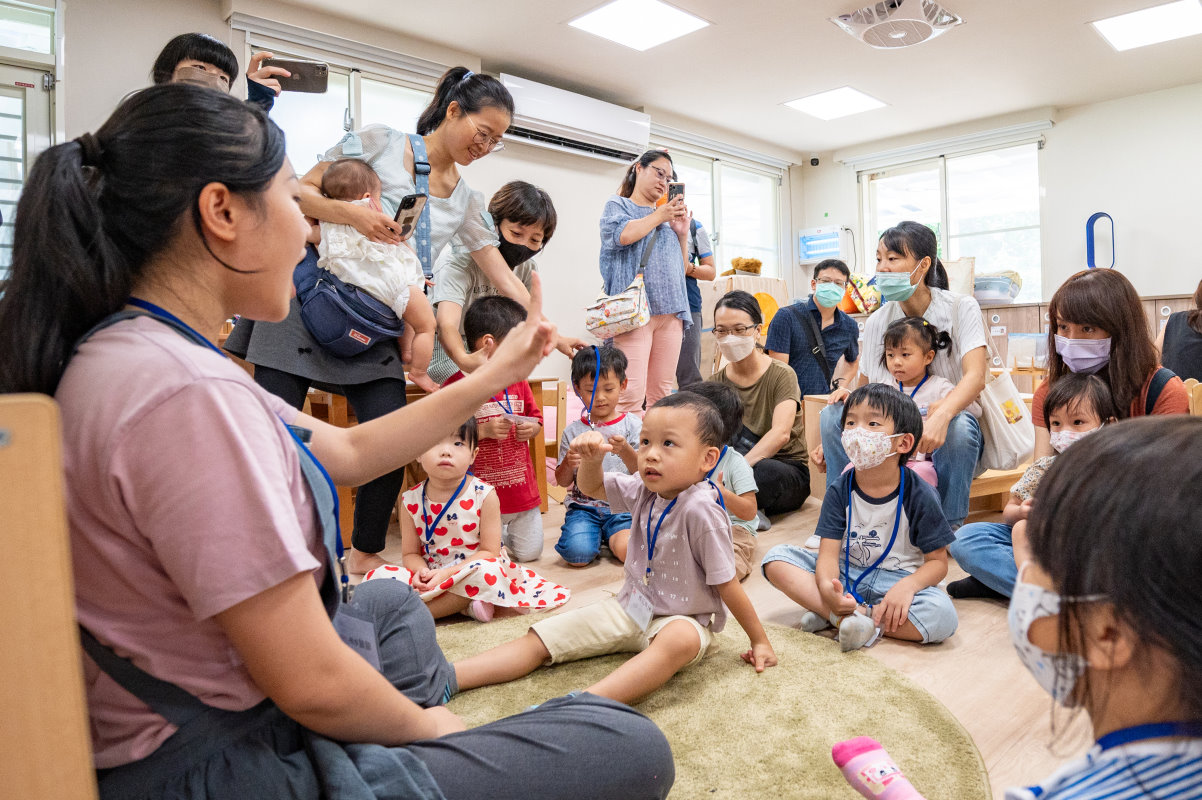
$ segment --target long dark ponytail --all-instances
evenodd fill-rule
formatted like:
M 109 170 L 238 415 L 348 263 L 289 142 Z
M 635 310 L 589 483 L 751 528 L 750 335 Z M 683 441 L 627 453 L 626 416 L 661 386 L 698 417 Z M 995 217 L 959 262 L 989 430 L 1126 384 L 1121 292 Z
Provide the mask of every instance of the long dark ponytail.
M 910 256 L 919 261 L 928 256 L 932 263 L 925 276 L 924 283 L 929 287 L 947 290 L 949 286 L 948 276 L 944 266 L 938 257 L 938 240 L 933 230 L 924 224 L 914 221 L 903 221 L 885 231 L 880 238 L 887 249 L 893 252 Z
M 451 101 L 457 102 L 464 113 L 475 113 L 486 107 L 495 107 L 506 111 L 511 118 L 516 113 L 512 96 L 506 87 L 494 77 L 473 72 L 465 67 L 453 67 L 443 74 L 438 83 L 432 101 L 423 111 L 418 120 L 416 132 L 424 137 L 438 128 L 445 119 Z
M 75 341 L 100 320 L 123 306 L 151 258 L 164 250 L 188 223 L 200 230 L 198 196 L 205 185 L 217 182 L 253 201 L 272 182 L 286 158 L 283 132 L 260 111 L 222 92 L 187 84 L 164 84 L 131 94 L 95 134 L 86 134 L 70 142 L 49 148 L 37 158 L 17 207 L 11 272 L 0 297 L 0 392 L 27 391 L 53 394 Z
M 646 168 L 656 161 L 666 159 L 672 164 L 672 159 L 666 150 L 653 149 L 645 151 L 641 156 L 628 166 L 618 190 L 618 196 L 631 198 L 637 176 L 637 167 Z

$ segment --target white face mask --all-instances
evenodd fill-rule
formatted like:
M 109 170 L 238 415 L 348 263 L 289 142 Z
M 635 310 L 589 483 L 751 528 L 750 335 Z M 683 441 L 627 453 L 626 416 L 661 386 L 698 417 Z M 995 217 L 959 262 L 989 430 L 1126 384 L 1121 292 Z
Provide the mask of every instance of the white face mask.
M 1068 707 L 1074 705 L 1073 692 L 1078 679 L 1088 667 L 1088 662 L 1081 655 L 1070 653 L 1048 653 L 1032 643 L 1029 638 L 1030 626 L 1037 619 L 1059 615 L 1062 605 L 1062 598 L 1058 593 L 1022 581 L 1022 575 L 1027 566 L 1025 562 L 1020 569 L 1012 594 L 1008 614 L 1008 624 L 1013 644 L 1020 659 L 1039 684 L 1058 704 Z M 1067 599 L 1073 602 L 1093 602 L 1105 599 L 1106 595 L 1096 594 Z
M 862 470 L 871 469 L 882 464 L 889 456 L 896 455 L 890 440 L 906 434 L 895 434 L 891 435 L 862 428 L 845 429 L 841 436 L 841 442 L 845 452 L 855 469 Z
M 756 340 L 755 336 L 741 336 L 734 334 L 730 334 L 717 339 L 717 345 L 723 357 L 729 362 L 738 362 L 750 355 L 755 348 Z
M 1050 434 L 1050 444 L 1057 453 L 1062 453 L 1071 445 L 1077 442 L 1084 437 L 1094 433 L 1101 429 L 1102 425 L 1097 428 L 1085 431 L 1073 431 L 1069 430 L 1055 431 Z

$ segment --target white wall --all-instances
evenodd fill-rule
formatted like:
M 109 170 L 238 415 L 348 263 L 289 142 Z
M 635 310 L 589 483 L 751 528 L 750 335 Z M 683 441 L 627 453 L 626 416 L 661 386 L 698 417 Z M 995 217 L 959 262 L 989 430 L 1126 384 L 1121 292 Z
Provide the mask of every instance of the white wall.
M 1143 295 L 1192 294 L 1202 276 L 1196 254 L 1198 193 L 1192 181 L 1202 174 L 1202 83 L 1083 106 L 1039 110 L 860 145 L 845 152 L 819 154 L 822 163 L 817 169 L 806 165 L 792 167 L 793 181 L 801 183 L 802 203 L 794 205 L 794 228 L 811 227 L 835 222 L 859 227 L 859 192 L 854 169 L 836 163 L 836 158 L 939 140 L 1038 118 L 1055 120 L 1055 126 L 1044 134 L 1045 144 L 1040 156 L 1043 297 L 1047 300 L 1067 277 L 1086 266 L 1085 221 L 1096 211 L 1106 211 L 1115 219 L 1117 266 Z M 1099 239 L 1109 236 L 1105 222 L 1098 224 Z M 864 258 L 864 243 L 857 241 L 862 264 L 873 264 Z

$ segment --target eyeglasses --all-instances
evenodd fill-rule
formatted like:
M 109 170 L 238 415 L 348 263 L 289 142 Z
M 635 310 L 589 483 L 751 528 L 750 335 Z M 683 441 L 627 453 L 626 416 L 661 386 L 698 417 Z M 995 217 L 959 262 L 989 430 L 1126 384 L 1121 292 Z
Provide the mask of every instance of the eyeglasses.
M 820 285 L 825 284 L 833 284 L 842 289 L 846 289 L 847 284 L 845 280 L 840 279 L 820 278 L 816 280 L 816 284 Z
M 652 170 L 659 179 L 666 182 L 670 180 L 672 176 L 669 172 L 654 166 L 650 166 L 646 168 Z
M 715 327 L 711 330 L 716 337 L 723 337 L 729 335 L 745 336 L 754 331 L 757 326 L 749 326 L 742 325 L 729 328 Z
M 500 137 L 493 138 L 488 136 L 482 131 L 478 127 L 472 120 L 470 116 L 464 116 L 476 131 L 476 134 L 473 139 L 474 144 L 488 147 L 488 152 L 497 152 L 503 150 L 505 145 Z

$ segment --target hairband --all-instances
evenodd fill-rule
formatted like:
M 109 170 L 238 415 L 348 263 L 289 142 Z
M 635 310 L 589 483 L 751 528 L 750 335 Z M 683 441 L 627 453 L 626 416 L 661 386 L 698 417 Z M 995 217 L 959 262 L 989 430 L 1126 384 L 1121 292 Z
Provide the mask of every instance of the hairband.
M 93 133 L 87 132 L 72 140 L 79 145 L 81 149 L 81 165 L 85 167 L 99 168 L 103 154 L 103 150 L 99 141 Z
M 467 80 L 475 75 L 475 73 L 469 69 L 465 74 L 461 77 L 460 82 L 466 81 Z

